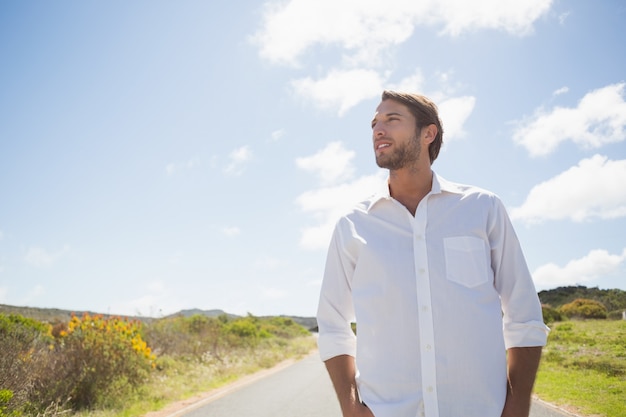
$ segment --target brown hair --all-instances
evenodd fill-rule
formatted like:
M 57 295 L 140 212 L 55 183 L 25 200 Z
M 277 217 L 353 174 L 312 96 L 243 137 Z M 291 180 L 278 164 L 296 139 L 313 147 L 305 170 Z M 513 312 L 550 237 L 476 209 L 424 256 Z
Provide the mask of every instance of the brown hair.
M 406 106 L 412 114 L 416 120 L 416 133 L 424 127 L 433 124 L 437 127 L 437 134 L 434 140 L 429 146 L 429 156 L 431 165 L 438 156 L 443 140 L 443 131 L 442 124 L 439 118 L 437 105 L 428 98 L 422 95 L 399 92 L 389 90 L 385 90 L 382 94 L 382 101 L 389 99 L 396 101 Z

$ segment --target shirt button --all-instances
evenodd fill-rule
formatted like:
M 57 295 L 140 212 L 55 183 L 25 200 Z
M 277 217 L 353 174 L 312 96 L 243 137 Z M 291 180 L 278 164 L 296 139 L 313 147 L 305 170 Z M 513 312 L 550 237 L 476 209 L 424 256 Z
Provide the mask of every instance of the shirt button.
M 432 347 L 429 343 L 427 346 L 426 344 L 426 350 L 429 351 L 433 348 Z
M 421 274 L 424 274 L 425 272 L 425 268 L 419 268 L 418 272 Z
M 427 312 L 429 311 L 429 307 L 427 306 L 422 306 L 422 310 L 423 312 Z
M 433 392 L 433 388 L 432 386 L 428 386 L 427 390 L 430 394 L 431 393 Z

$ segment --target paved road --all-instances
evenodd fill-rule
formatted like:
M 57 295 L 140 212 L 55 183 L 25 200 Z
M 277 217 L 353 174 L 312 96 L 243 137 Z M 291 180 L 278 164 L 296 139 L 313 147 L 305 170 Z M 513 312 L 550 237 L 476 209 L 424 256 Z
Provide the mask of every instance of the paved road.
M 254 378 L 250 381 L 225 390 L 220 393 L 186 409 L 173 414 L 167 417 L 342 417 L 332 386 L 324 368 L 317 355 L 314 354 L 290 366 L 260 378 Z M 531 417 L 573 417 L 571 415 L 539 402 L 534 402 L 531 412 Z

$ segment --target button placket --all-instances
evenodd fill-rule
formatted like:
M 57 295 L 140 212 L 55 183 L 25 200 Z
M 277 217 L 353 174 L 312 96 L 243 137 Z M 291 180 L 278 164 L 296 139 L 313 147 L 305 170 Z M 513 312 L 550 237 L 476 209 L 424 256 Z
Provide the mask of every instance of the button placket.
M 430 314 L 431 294 L 426 242 L 427 208 L 427 196 L 417 208 L 413 222 L 414 246 L 414 257 L 416 276 L 417 301 L 419 312 L 419 334 L 421 342 L 421 350 L 420 354 L 422 374 L 422 385 L 424 392 L 424 412 L 430 417 L 438 417 L 438 403 L 436 387 L 436 348 L 434 342 L 434 326 L 432 314 Z

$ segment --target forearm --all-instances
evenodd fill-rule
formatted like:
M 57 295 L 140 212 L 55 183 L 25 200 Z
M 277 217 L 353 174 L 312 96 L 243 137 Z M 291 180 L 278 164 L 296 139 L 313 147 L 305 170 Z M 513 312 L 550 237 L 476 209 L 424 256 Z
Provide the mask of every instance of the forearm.
M 356 369 L 355 360 L 352 356 L 346 355 L 340 355 L 325 361 L 325 364 L 337 395 L 340 405 L 342 413 L 344 417 L 359 416 L 372 416 L 371 412 L 361 403 L 358 392 L 356 381 Z
M 531 397 L 533 387 L 541 356 L 542 346 L 535 347 L 522 347 L 510 348 L 507 355 L 508 375 L 508 381 L 506 401 L 502 417 L 528 417 L 530 409 Z

